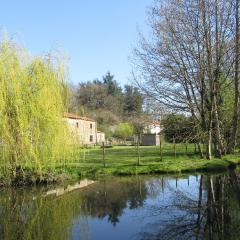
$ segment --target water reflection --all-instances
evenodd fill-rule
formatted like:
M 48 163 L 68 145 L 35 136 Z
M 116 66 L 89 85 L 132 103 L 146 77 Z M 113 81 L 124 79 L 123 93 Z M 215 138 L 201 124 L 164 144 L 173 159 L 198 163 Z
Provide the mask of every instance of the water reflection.
M 240 175 L 236 172 L 230 172 L 229 174 L 214 176 L 200 176 L 199 184 L 192 184 L 196 187 L 190 191 L 184 187 L 176 188 L 174 189 L 169 183 L 167 192 L 169 191 L 167 204 L 154 205 L 150 205 L 148 210 L 150 215 L 156 217 L 154 224 L 155 228 L 152 232 L 147 231 L 141 232 L 141 239 L 239 239 L 240 229 Z
M 20 189 L 2 190 L 0 196 L 0 239 L 10 240 L 14 239 L 47 239 L 51 240 L 60 239 L 148 239 L 239 239 L 240 229 L 240 174 L 235 171 L 226 174 L 211 176 L 193 176 L 177 178 L 167 177 L 143 177 L 113 178 L 98 182 L 82 190 L 68 191 L 64 194 L 57 195 L 46 195 L 55 189 Z

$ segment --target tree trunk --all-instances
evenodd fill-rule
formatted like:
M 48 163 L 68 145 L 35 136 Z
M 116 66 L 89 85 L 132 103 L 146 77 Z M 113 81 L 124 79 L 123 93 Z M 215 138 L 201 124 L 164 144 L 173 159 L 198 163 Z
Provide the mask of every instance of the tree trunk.
M 237 133 L 239 116 L 239 56 L 240 52 L 239 45 L 240 41 L 239 36 L 239 0 L 236 0 L 236 13 L 235 17 L 236 25 L 235 47 L 235 69 L 234 84 L 235 90 L 233 115 L 232 122 L 232 129 L 228 148 L 228 152 L 230 153 L 234 153 L 234 149 L 236 144 Z
M 202 143 L 198 143 L 198 148 L 200 156 L 200 158 L 202 158 L 203 160 L 204 156 L 202 149 L 201 144 Z
M 213 159 L 212 158 L 212 130 L 210 127 L 208 134 L 208 138 L 206 144 L 206 158 L 209 160 Z

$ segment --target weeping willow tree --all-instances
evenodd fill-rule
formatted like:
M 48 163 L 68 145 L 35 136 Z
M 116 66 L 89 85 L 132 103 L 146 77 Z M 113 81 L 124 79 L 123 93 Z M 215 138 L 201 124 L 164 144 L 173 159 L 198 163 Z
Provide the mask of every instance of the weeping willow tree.
M 62 66 L 49 58 L 45 59 L 41 57 L 32 57 L 31 60 L 25 61 L 22 54 L 19 54 L 19 47 L 3 39 L 0 46 L 0 165 L 0 175 L 14 178 L 19 171 L 23 174 L 26 169 L 31 169 L 41 173 L 44 167 L 53 169 L 59 162 L 66 161 L 71 139 L 66 124 L 63 120 L 63 114 L 66 110 L 66 101 L 64 92 L 66 92 L 64 73 Z

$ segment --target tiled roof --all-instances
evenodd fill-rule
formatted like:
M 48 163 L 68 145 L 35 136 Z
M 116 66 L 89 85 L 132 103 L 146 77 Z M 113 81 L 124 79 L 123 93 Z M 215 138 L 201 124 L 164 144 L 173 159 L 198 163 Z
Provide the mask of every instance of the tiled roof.
M 95 120 L 90 118 L 79 116 L 73 113 L 65 113 L 64 116 L 65 118 L 76 119 L 83 120 L 87 121 L 96 122 Z
M 151 120 L 153 121 L 149 121 L 145 124 L 151 126 L 153 126 L 151 125 L 158 126 L 160 125 L 160 121 L 158 120 Z
M 151 122 L 156 125 L 160 125 L 160 121 L 158 120 L 154 120 L 156 121 Z

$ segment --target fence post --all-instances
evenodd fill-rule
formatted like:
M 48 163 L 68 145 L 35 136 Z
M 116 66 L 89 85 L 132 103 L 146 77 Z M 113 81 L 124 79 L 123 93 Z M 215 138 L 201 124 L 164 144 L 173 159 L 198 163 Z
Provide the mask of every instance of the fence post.
M 105 144 L 106 143 L 102 142 L 103 156 L 103 161 L 104 167 L 106 167 L 105 156 Z
M 140 163 L 140 155 L 139 146 L 140 136 L 138 136 L 137 144 L 137 148 L 138 162 L 137 164 L 139 167 Z
M 159 132 L 159 140 L 160 154 L 160 161 L 162 161 L 162 146 L 161 135 Z
M 188 152 L 188 144 L 187 141 L 185 146 L 186 154 L 185 152 L 186 156 Z
M 173 136 L 173 140 L 174 150 L 174 157 L 176 160 L 176 147 L 175 136 Z

